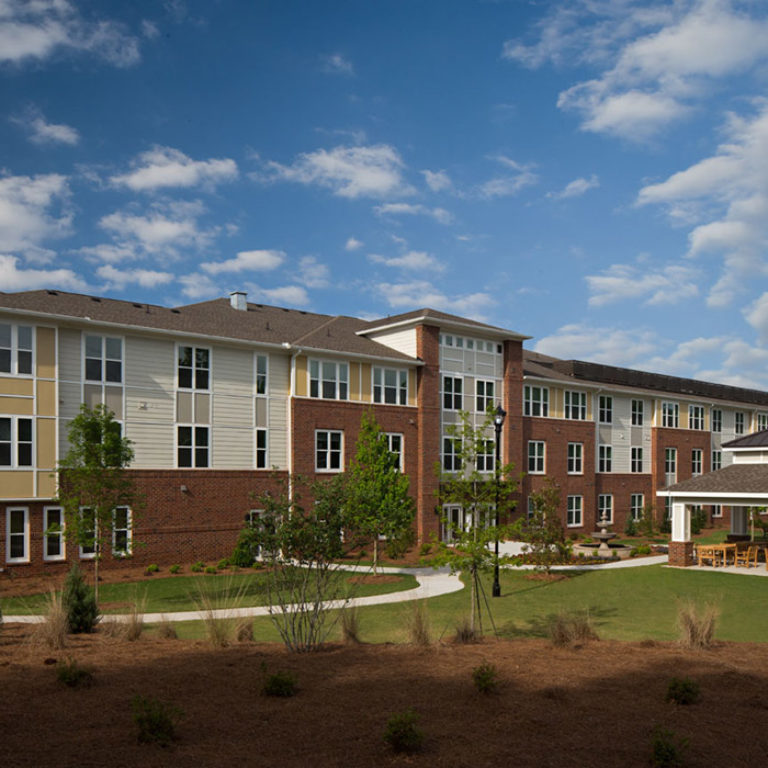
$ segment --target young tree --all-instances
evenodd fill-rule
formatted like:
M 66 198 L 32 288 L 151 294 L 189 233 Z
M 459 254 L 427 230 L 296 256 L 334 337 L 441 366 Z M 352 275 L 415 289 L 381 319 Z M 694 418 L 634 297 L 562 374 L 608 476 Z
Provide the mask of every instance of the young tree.
M 348 472 L 346 506 L 347 520 L 352 532 L 362 538 L 373 543 L 373 574 L 377 571 L 380 538 L 385 538 L 389 551 L 402 552 L 411 544 L 413 536 L 414 504 L 409 494 L 409 477 L 400 472 L 397 456 L 390 451 L 386 436 L 371 413 L 365 412 L 362 418 L 355 456 Z
M 495 541 L 510 538 L 513 528 L 507 523 L 495 523 L 506 519 L 516 505 L 511 495 L 517 491 L 518 483 L 513 474 L 513 464 L 495 466 L 495 461 L 490 465 L 494 471 L 489 471 L 489 457 L 493 449 L 493 412 L 490 408 L 484 422 L 478 427 L 474 427 L 470 413 L 460 412 L 461 422 L 448 428 L 449 437 L 453 442 L 453 467 L 437 466 L 439 478 L 438 501 L 442 509 L 445 505 L 460 506 L 463 520 L 458 523 L 444 516 L 443 524 L 451 541 L 441 543 L 438 553 L 433 561 L 435 565 L 448 565 L 453 572 L 462 571 L 468 575 L 471 589 L 470 631 L 482 633 L 482 610 L 484 604 L 492 624 L 492 614 L 481 580 L 481 575 L 492 571 L 496 566 Z M 499 561 L 501 565 L 516 562 L 515 558 L 500 556 Z
M 115 420 L 114 415 L 105 405 L 99 404 L 92 409 L 83 404 L 78 415 L 71 422 L 68 435 L 70 448 L 59 466 L 59 501 L 64 509 L 66 524 L 65 532 L 68 539 L 94 554 L 94 597 L 98 603 L 98 578 L 99 562 L 105 545 L 111 546 L 114 518 L 122 509 L 136 507 L 137 496 L 132 479 L 126 469 L 134 457 L 130 441 L 122 436 L 120 424 Z

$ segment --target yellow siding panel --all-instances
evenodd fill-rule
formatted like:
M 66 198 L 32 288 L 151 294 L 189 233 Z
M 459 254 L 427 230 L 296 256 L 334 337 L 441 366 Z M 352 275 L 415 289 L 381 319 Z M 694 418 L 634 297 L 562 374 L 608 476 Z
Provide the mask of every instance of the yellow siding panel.
M 34 498 L 34 471 L 8 471 L 0 473 L 0 498 L 13 499 Z
M 15 395 L 28 396 L 32 397 L 34 393 L 34 382 L 30 379 L 21 379 L 0 377 L 0 395 Z
M 36 444 L 37 450 L 37 466 L 42 469 L 54 469 L 56 462 L 56 455 L 55 451 L 56 443 L 56 423 L 54 419 L 37 419 L 36 423 L 37 427 Z
M 306 397 L 308 393 L 307 359 L 305 355 L 301 355 L 296 357 L 295 366 L 295 378 L 296 396 L 302 397 Z
M 55 498 L 57 494 L 56 479 L 54 474 L 50 472 L 46 472 L 38 471 L 37 475 L 38 489 L 37 496 L 40 498 Z
M 361 398 L 360 383 L 360 372 L 361 364 L 353 362 L 349 364 L 349 398 L 353 401 L 359 401 Z
M 366 363 L 361 365 L 361 395 L 360 399 L 364 402 L 372 403 L 372 366 Z
M 37 414 L 43 416 L 56 416 L 56 388 L 54 382 L 42 381 L 37 381 Z
M 408 373 L 408 404 L 413 406 L 417 405 L 417 373 L 416 369 L 410 369 Z
M 36 334 L 37 346 L 36 350 L 37 354 L 37 376 L 44 378 L 55 378 L 55 330 L 51 328 L 38 328 Z
M 563 390 L 552 387 L 550 389 L 550 400 L 551 398 L 550 407 L 550 416 L 557 418 L 563 418 L 564 410 L 564 399 Z
M 23 398 L 6 397 L 0 396 L 0 413 L 11 415 L 20 415 L 29 416 L 34 415 L 34 400 L 30 398 L 29 399 Z

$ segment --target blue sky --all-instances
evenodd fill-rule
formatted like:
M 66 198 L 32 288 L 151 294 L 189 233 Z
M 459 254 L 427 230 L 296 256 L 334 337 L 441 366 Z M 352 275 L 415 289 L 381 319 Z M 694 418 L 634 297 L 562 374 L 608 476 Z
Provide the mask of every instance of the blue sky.
M 196 302 L 246 289 L 250 301 L 373 318 L 429 306 L 533 335 L 527 346 L 548 354 L 768 389 L 768 5 L 762 0 L 679 0 L 675 2 L 490 0 L 223 0 L 115 3 L 56 0 L 0 1 L 0 291 L 54 288 L 169 305 Z

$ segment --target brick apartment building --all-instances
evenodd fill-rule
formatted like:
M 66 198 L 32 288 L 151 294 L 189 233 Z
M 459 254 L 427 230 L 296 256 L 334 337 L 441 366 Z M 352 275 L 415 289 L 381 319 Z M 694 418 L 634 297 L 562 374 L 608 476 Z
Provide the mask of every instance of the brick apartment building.
M 363 411 L 371 408 L 410 481 L 417 509 L 416 531 L 420 541 L 443 534 L 441 520 L 446 514 L 461 523 L 462 509 L 437 509 L 435 462 L 454 467 L 453 443 L 445 431 L 465 410 L 480 425 L 488 405 L 501 405 L 508 413 L 501 435 L 501 455 L 524 473 L 517 510 L 524 514 L 529 494 L 551 476 L 561 488 L 563 523 L 574 532 L 590 532 L 602 515 L 621 531 L 629 515 L 638 518 L 659 489 L 730 462 L 720 445 L 740 435 L 768 427 L 768 393 L 544 356 L 522 348 L 527 336 L 428 308 L 372 321 L 248 303 L 245 294 L 173 308 L 53 291 L 0 293 L 0 567 L 20 574 L 60 568 L 68 561 L 92 557 L 54 531 L 63 514 L 56 504 L 55 466 L 67 450 L 67 426 L 82 404 L 105 403 L 116 415 L 136 451 L 131 470 L 145 502 L 140 517 L 125 509 L 116 514 L 112 558 L 119 562 L 164 563 L 218 559 L 229 554 L 256 495 L 275 486 L 275 472 L 313 478 L 344 470 L 353 456 Z M 716 507 L 708 510 L 715 518 L 728 512 Z

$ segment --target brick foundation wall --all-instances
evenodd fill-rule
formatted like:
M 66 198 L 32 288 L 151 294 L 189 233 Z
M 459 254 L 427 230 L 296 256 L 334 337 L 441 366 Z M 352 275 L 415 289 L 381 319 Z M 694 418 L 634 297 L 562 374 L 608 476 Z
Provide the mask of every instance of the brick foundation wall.
M 693 556 L 693 542 L 678 542 L 672 541 L 669 545 L 669 566 L 686 567 L 691 566 L 695 564 Z

